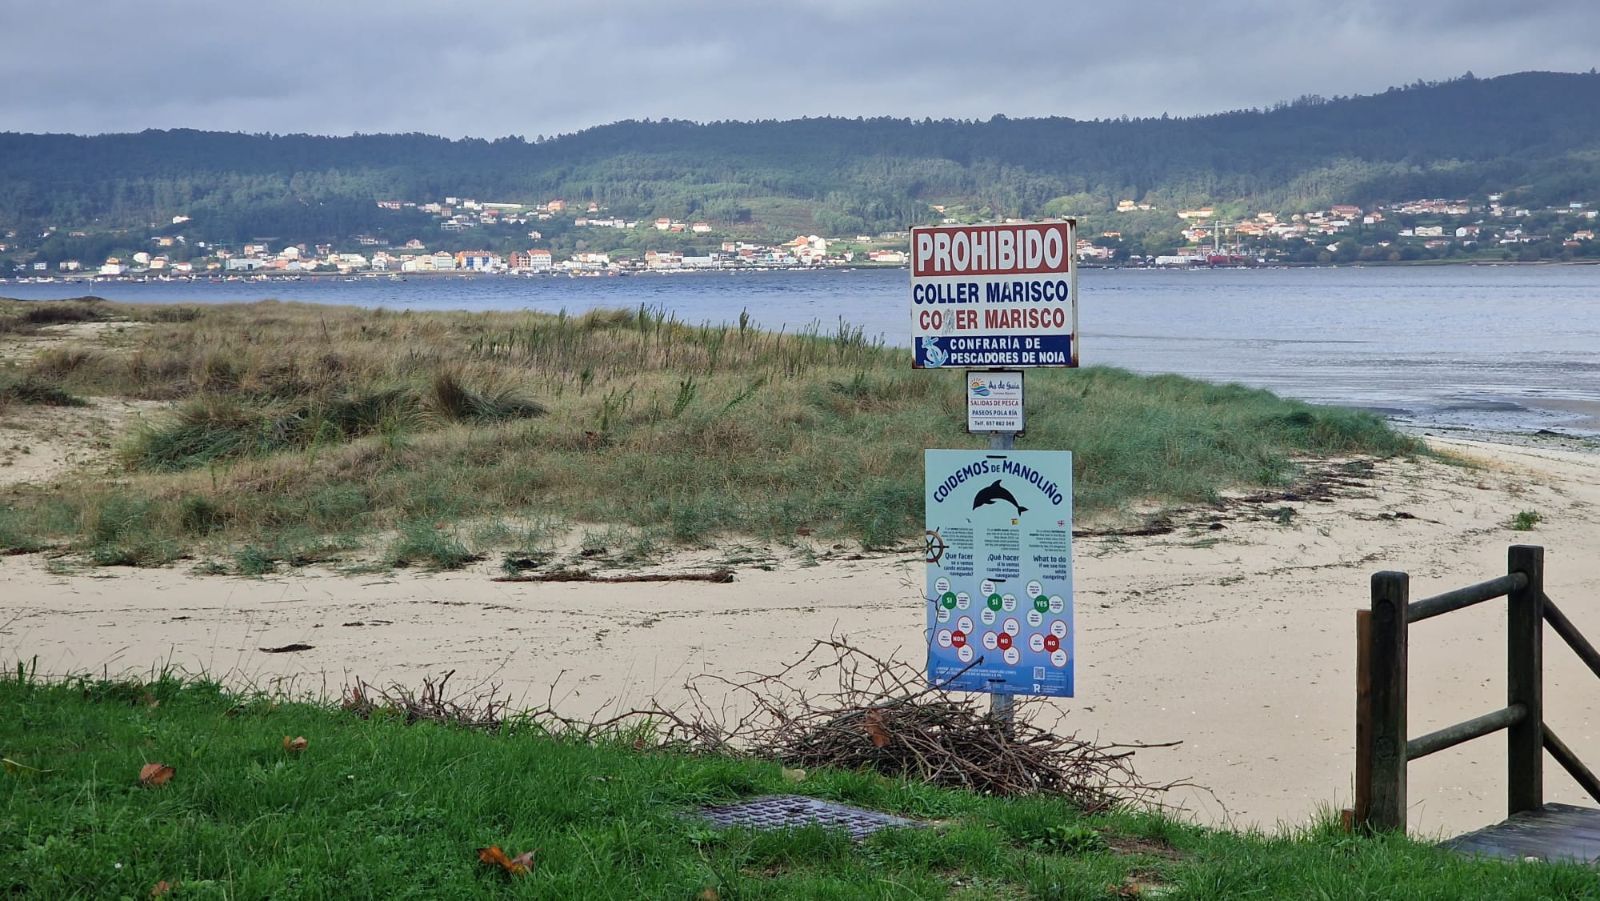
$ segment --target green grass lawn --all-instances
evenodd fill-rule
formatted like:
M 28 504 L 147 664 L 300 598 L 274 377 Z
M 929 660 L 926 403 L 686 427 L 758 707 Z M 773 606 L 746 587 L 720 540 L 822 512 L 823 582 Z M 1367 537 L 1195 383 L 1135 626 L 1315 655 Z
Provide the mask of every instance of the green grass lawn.
M 170 898 L 436 898 L 475 897 L 727 899 L 746 898 L 1600 898 L 1600 877 L 1582 866 L 1473 862 L 1400 837 L 1355 838 L 1323 824 L 1278 837 L 1207 830 L 1136 812 L 1085 817 L 1060 800 L 990 798 L 849 772 L 813 772 L 797 784 L 785 778 L 780 764 L 637 749 L 631 737 L 594 746 L 550 737 L 529 726 L 488 733 L 389 718 L 363 719 L 317 704 L 234 697 L 207 683 L 75 681 L 49 684 L 12 674 L 0 687 L 0 895 L 33 898 L 147 898 L 158 882 L 172 883 Z M 928 820 L 930 829 L 885 831 L 859 844 L 818 828 L 774 833 L 717 831 L 684 816 L 697 805 L 792 791 Z M 531 874 L 512 878 L 478 863 L 476 849 L 488 845 L 537 853 Z M 141 788 L 137 774 L 151 761 L 176 769 L 166 786 Z M 309 747 L 295 755 L 282 747 L 290 736 L 305 736 Z

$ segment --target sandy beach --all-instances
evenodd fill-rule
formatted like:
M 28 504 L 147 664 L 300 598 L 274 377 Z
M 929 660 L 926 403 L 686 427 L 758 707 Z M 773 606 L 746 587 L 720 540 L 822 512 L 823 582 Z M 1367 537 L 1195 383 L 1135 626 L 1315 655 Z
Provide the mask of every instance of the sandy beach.
M 1365 604 L 1369 574 L 1384 568 L 1411 572 L 1414 598 L 1502 573 L 1508 544 L 1547 546 L 1547 591 L 1580 626 L 1600 636 L 1600 456 L 1565 448 L 1432 438 L 1465 463 L 1392 461 L 1336 467 L 1299 501 L 1270 494 L 1178 514 L 1166 535 L 1094 535 L 1076 540 L 1079 698 L 1054 704 L 1062 728 L 1114 741 L 1183 742 L 1179 747 L 1140 753 L 1140 773 L 1154 780 L 1191 779 L 1209 790 L 1184 792 L 1181 800 L 1199 821 L 1268 828 L 1304 823 L 1322 807 L 1348 804 L 1352 783 L 1354 611 Z M 460 688 L 491 683 L 531 705 L 552 697 L 563 712 L 586 714 L 655 697 L 672 702 L 693 674 L 768 671 L 806 651 L 813 639 L 840 635 L 869 650 L 919 661 L 923 611 L 918 595 L 921 563 L 912 555 L 859 555 L 842 546 L 812 562 L 777 551 L 765 568 L 740 568 L 733 584 L 497 584 L 491 562 L 453 574 L 387 573 L 356 577 L 312 570 L 258 579 L 196 575 L 183 566 L 144 570 L 63 568 L 36 554 L 0 559 L 6 613 L 0 616 L 0 657 L 33 659 L 43 673 L 147 671 L 163 664 L 261 686 L 282 679 L 295 690 L 336 692 L 353 678 L 410 684 L 454 669 Z M 1413 735 L 1503 705 L 1503 607 L 1492 603 L 1414 627 L 1411 658 Z M 1453 833 L 1497 820 L 1504 814 L 1503 740 L 1492 736 L 1412 765 L 1410 825 L 1421 834 Z M 1589 672 L 1551 634 L 1546 651 L 1547 719 L 1581 755 L 1600 754 L 1600 695 Z M 1579 801 L 1582 792 L 1552 764 L 1545 770 L 1549 800 Z M 1537 510 L 1543 519 L 1532 531 L 1512 531 L 1507 522 L 1520 510 Z M 261 651 L 293 643 L 313 646 L 292 654 Z M 671 566 L 694 568 L 704 560 L 685 554 Z

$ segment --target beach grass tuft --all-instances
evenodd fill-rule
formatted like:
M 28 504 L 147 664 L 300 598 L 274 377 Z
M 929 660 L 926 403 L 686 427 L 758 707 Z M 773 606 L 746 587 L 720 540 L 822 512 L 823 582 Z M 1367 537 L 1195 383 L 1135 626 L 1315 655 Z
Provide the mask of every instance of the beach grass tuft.
M 1539 512 L 1532 510 L 1522 510 L 1513 515 L 1507 525 L 1509 529 L 1516 531 L 1531 531 L 1544 519 Z
M 83 398 L 71 393 L 40 375 L 31 373 L 16 379 L 0 372 L 0 410 L 12 404 L 37 406 L 80 407 L 87 406 L 88 402 Z
M 422 522 L 410 522 L 402 525 L 399 534 L 390 546 L 387 561 L 390 565 L 398 567 L 421 566 L 434 571 L 457 570 L 482 557 L 472 553 L 457 535 L 435 525 Z

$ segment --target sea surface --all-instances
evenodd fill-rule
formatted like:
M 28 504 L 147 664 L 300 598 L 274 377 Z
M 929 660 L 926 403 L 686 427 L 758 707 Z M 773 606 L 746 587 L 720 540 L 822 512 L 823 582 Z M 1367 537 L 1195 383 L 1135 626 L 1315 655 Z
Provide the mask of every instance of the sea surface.
M 1600 266 L 1483 266 L 1214 270 L 1084 270 L 1080 286 L 1081 361 L 1085 365 L 1104 364 L 1263 387 L 1310 401 L 1370 408 L 1416 428 L 1600 434 Z M 843 320 L 894 346 L 909 346 L 909 278 L 904 270 L 828 270 L 639 275 L 600 278 L 465 276 L 218 282 L 122 282 L 25 284 L 0 282 L 0 296 L 43 299 L 93 294 L 122 301 L 206 303 L 268 298 L 401 309 L 535 310 L 576 312 L 593 308 L 658 307 L 693 322 L 732 322 L 746 309 L 760 326 L 792 331 L 815 324 L 830 332 Z

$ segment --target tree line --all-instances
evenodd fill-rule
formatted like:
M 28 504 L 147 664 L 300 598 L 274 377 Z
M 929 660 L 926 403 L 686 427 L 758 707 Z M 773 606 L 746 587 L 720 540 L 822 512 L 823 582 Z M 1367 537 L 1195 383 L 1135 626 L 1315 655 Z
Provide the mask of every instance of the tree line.
M 1302 99 L 1268 108 L 1186 118 L 922 120 L 887 118 L 807 118 L 784 121 L 625 121 L 546 139 L 447 139 L 420 133 L 335 137 L 170 130 L 95 136 L 0 133 L 0 224 L 23 235 L 45 227 L 87 229 L 148 228 L 185 214 L 187 232 L 223 242 L 270 234 L 305 240 L 424 225 L 376 208 L 375 199 L 437 200 L 451 194 L 487 200 L 596 202 L 623 216 L 699 218 L 784 230 L 807 227 L 832 234 L 890 230 L 929 220 L 931 203 L 954 203 L 995 216 L 1090 215 L 1130 198 L 1168 210 L 1226 199 L 1283 212 L 1345 202 L 1366 205 L 1409 197 L 1474 195 L 1509 190 L 1524 205 L 1592 199 L 1600 182 L 1600 75 L 1533 73 L 1416 84 L 1369 96 Z

